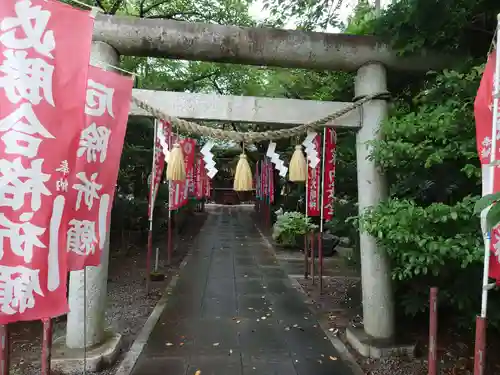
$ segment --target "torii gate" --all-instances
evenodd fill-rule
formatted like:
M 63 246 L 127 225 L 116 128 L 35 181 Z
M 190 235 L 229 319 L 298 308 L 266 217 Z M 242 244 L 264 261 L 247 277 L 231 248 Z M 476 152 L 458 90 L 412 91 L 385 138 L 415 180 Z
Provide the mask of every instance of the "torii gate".
M 402 71 L 421 72 L 445 67 L 449 60 L 443 57 L 427 56 L 401 57 L 386 44 L 373 37 L 260 28 L 247 28 L 156 19 L 109 16 L 98 16 L 95 25 L 91 60 L 94 65 L 108 68 L 99 63 L 118 65 L 119 55 L 158 57 L 243 64 L 331 70 L 357 71 L 355 83 L 355 99 L 374 94 L 387 92 L 386 68 Z M 259 98 L 135 90 L 139 97 L 172 116 L 186 119 L 260 123 L 284 126 L 300 125 L 321 118 L 344 107 L 350 103 Z M 119 349 L 120 335 L 105 330 L 104 312 L 106 303 L 109 248 L 109 242 L 103 253 L 102 266 L 87 270 L 86 295 L 87 309 L 86 344 L 84 340 L 84 292 L 83 271 L 71 272 L 68 300 L 72 311 L 68 314 L 66 340 L 55 344 L 53 360 L 54 367 L 62 369 L 81 368 L 80 350 L 61 350 L 57 347 L 76 349 L 86 348 L 88 370 L 97 369 L 101 362 L 113 361 Z M 391 339 L 395 333 L 394 308 L 389 260 L 386 255 L 378 250 L 375 238 L 360 232 L 362 292 L 364 330 L 349 329 L 348 337 L 352 345 L 365 355 L 378 355 L 370 339 Z M 353 111 L 335 121 L 335 126 L 358 128 L 356 145 L 359 213 L 387 198 L 385 179 L 373 161 L 367 160 L 370 152 L 366 142 L 379 138 L 380 123 L 387 117 L 387 96 L 364 104 L 361 110 Z M 130 115 L 148 115 L 140 109 L 133 107 Z

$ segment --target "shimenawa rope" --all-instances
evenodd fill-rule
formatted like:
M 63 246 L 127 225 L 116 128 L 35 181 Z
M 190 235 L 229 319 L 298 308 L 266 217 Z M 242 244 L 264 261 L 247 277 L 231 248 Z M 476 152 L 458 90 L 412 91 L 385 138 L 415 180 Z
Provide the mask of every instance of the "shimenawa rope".
M 315 130 L 323 127 L 328 123 L 352 111 L 366 103 L 388 93 L 379 93 L 366 96 L 327 116 L 315 121 L 294 127 L 262 132 L 244 132 L 228 131 L 204 126 L 168 115 L 160 109 L 154 107 L 133 95 L 132 100 L 137 106 L 150 114 L 154 117 L 169 122 L 180 130 L 190 133 L 222 140 L 231 140 L 237 142 L 242 142 L 249 143 L 270 140 L 275 140 L 297 136 L 311 130 Z

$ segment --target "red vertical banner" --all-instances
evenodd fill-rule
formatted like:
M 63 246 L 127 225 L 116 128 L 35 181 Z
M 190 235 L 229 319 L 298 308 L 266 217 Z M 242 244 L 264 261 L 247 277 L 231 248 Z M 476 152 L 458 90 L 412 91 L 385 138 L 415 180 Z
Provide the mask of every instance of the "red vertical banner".
M 157 131 L 155 135 L 154 152 L 153 170 L 150 176 L 149 183 L 153 183 L 153 187 L 150 191 L 148 202 L 148 207 L 149 219 L 152 219 L 153 208 L 163 176 L 163 173 L 165 165 L 165 156 L 163 150 L 161 138 L 163 137 L 167 141 L 166 135 L 168 132 L 171 125 L 163 120 L 158 120 L 157 125 Z
M 80 270 L 87 266 L 96 266 L 100 264 L 101 253 L 104 248 L 109 228 L 112 207 L 130 106 L 133 83 L 133 78 L 113 72 L 106 71 L 90 65 L 85 109 L 86 119 L 86 124 L 79 137 L 79 144 L 76 152 L 77 158 L 74 169 L 69 174 L 69 201 L 72 205 L 64 212 L 63 223 L 67 230 L 68 270 Z
M 208 176 L 205 169 L 204 177 L 205 175 L 204 184 L 204 197 L 206 198 L 210 198 L 211 196 L 211 180 Z
M 21 320 L 33 320 L 60 315 L 68 311 L 66 294 L 67 260 L 63 214 L 68 204 L 68 176 L 74 165 L 81 130 L 84 128 L 84 111 L 93 22 L 89 13 L 55 1 L 33 0 L 29 1 L 1 1 L 0 6 L 0 233 L 0 325 Z
M 322 193 L 323 195 L 323 218 L 327 221 L 332 220 L 334 214 L 335 192 L 335 182 L 336 160 L 337 138 L 336 131 L 332 128 L 327 128 L 325 134 L 326 134 L 325 145 L 325 154 L 323 177 L 323 185 L 324 189 Z
M 260 167 L 261 172 L 260 179 L 261 179 L 260 183 L 261 187 L 260 194 L 261 192 L 261 198 L 264 199 L 267 195 L 267 171 L 266 162 L 265 160 L 261 160 L 261 169 Z
M 195 167 L 195 197 L 199 200 L 203 198 L 204 179 L 204 175 L 203 173 L 205 169 L 204 164 L 204 162 L 202 158 L 200 158 L 196 160 Z
M 477 149 L 482 166 L 483 165 L 489 164 L 492 151 L 492 131 L 494 95 L 494 85 L 496 58 L 496 51 L 493 51 L 489 56 L 480 84 L 474 104 L 474 111 L 476 126 L 476 135 Z M 491 233 L 490 249 L 491 253 L 489 268 L 489 276 L 500 281 L 500 226 L 496 226 Z M 500 182 L 499 167 L 495 166 L 493 170 L 495 175 L 493 191 L 489 191 L 489 177 L 488 168 L 483 168 L 483 192 L 488 194 L 500 191 Z M 497 161 L 500 155 L 499 151 L 500 147 L 500 133 L 497 131 L 496 157 Z
M 313 169 L 308 165 L 307 170 L 308 170 L 307 193 L 307 216 L 320 216 L 320 188 L 321 166 L 321 162 Z M 321 137 L 318 133 L 315 137 L 313 142 L 319 155 L 321 155 Z
M 183 183 L 184 189 L 182 193 L 182 205 L 187 204 L 188 198 L 193 191 L 194 185 L 194 163 L 196 147 L 196 140 L 188 138 L 181 140 L 180 145 L 183 151 L 186 175 L 186 179 Z
M 170 211 L 179 209 L 182 205 L 183 194 L 185 183 L 185 181 L 169 181 L 169 209 Z M 169 138 L 170 136 L 170 146 L 178 142 L 179 138 L 177 134 L 173 134 L 170 129 Z
M 274 166 L 270 161 L 268 164 L 268 177 L 269 189 L 268 187 L 269 193 L 269 201 L 270 203 L 274 203 Z

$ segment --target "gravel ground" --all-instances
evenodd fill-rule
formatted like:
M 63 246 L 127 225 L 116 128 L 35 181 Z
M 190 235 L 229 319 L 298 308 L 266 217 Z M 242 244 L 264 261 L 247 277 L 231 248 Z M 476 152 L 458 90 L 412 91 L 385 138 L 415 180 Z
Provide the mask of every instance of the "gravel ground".
M 151 293 L 147 297 L 145 284 L 146 264 L 144 250 L 132 246 L 126 254 L 114 251 L 111 255 L 108 283 L 108 304 L 106 314 L 107 324 L 116 332 L 120 332 L 123 336 L 125 349 L 123 355 L 130 346 L 141 329 L 158 301 L 170 278 L 170 275 L 174 273 L 206 218 L 205 214 L 196 214 L 193 219 L 189 219 L 189 227 L 181 235 L 177 243 L 183 243 L 180 247 L 183 251 L 178 251 L 173 260 L 174 265 L 170 270 L 162 267 L 160 271 L 167 275 L 164 281 L 152 283 Z M 10 375 L 40 375 L 41 342 L 41 321 L 16 323 L 10 326 L 12 351 L 11 358 Z M 57 339 L 65 334 L 65 316 L 54 320 L 53 338 Z M 162 240 L 154 247 L 160 247 L 160 257 L 166 252 L 164 248 L 166 241 Z M 99 373 L 103 375 L 113 375 L 117 366 Z
M 346 345 L 366 375 L 426 375 L 428 371 L 426 356 L 427 351 L 428 329 L 426 322 L 399 322 L 402 326 L 409 327 L 409 334 L 417 345 L 417 354 L 423 354 L 416 358 L 392 358 L 380 360 L 364 358 L 351 349 L 345 339 L 345 330 L 348 326 L 362 324 L 362 316 L 360 282 L 359 278 L 347 277 L 325 277 L 323 295 L 319 294 L 317 285 L 312 285 L 311 280 L 298 279 L 303 291 L 312 302 L 312 305 L 319 317 L 328 320 L 331 332 L 338 332 L 338 336 Z M 440 359 L 438 373 L 442 375 L 473 375 L 473 333 L 458 333 L 454 326 L 448 327 L 442 321 L 439 326 L 438 355 Z M 487 369 L 484 374 L 493 375 L 500 375 L 500 358 L 497 354 L 500 350 L 500 339 L 492 332 L 488 337 Z

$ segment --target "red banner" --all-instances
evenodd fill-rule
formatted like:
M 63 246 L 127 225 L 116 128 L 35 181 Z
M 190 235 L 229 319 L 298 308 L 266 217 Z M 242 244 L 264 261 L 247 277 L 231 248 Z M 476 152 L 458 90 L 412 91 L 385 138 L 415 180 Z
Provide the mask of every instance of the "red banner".
M 476 123 L 476 136 L 477 148 L 481 163 L 482 164 L 489 164 L 491 155 L 492 137 L 493 101 L 494 79 L 496 60 L 496 53 L 494 50 L 489 57 L 480 84 L 474 104 L 474 111 Z M 499 138 L 500 132 L 497 131 L 497 159 L 500 146 L 500 142 Z
M 195 166 L 195 197 L 199 200 L 203 198 L 204 189 L 204 173 L 205 169 L 204 162 L 202 158 L 200 158 L 196 161 Z
M 29 1 L 1 1 L 0 6 L 0 121 L 0 260 L 0 325 L 21 320 L 33 320 L 60 315 L 68 311 L 66 294 L 67 263 L 63 213 L 67 206 L 68 175 L 75 161 L 80 133 L 84 126 L 84 110 L 93 21 L 88 12 L 54 1 L 33 0 Z
M 261 169 L 260 167 L 261 173 L 260 177 L 261 193 L 261 199 L 265 199 L 266 196 L 267 198 L 267 173 L 266 162 L 265 160 L 261 160 Z
M 208 176 L 206 172 L 206 170 L 204 170 L 204 177 L 205 175 L 204 184 L 204 197 L 206 198 L 210 198 L 211 196 L 211 180 Z
M 104 248 L 110 224 L 110 218 L 113 201 L 130 106 L 133 83 L 133 79 L 114 72 L 106 71 L 96 67 L 90 66 L 85 110 L 86 118 L 86 124 L 79 137 L 79 143 L 75 168 L 70 172 L 69 201 L 73 205 L 64 213 L 63 222 L 67 229 L 68 270 L 80 270 L 87 266 L 96 266 L 100 264 L 101 254 Z
M 474 111 L 476 126 L 476 136 L 477 148 L 480 160 L 483 165 L 490 163 L 492 148 L 493 97 L 494 89 L 494 80 L 496 60 L 496 53 L 494 50 L 490 55 L 487 62 L 474 104 Z M 491 233 L 490 249 L 491 253 L 489 268 L 489 276 L 500 281 L 500 226 L 496 226 Z M 488 166 L 483 167 L 483 195 L 500 191 L 500 185 L 499 166 L 494 166 L 494 187 L 493 191 L 489 191 L 489 179 Z M 497 130 L 496 160 L 499 156 L 500 141 L 499 133 Z
M 270 203 L 274 203 L 274 166 L 269 160 L 268 165 L 268 174 L 267 172 L 268 178 L 268 182 L 269 186 L 268 190 L 269 194 L 269 201 Z
M 307 216 L 320 216 L 320 201 L 321 165 L 321 161 L 314 169 L 307 167 L 308 172 L 307 191 Z M 314 142 L 317 151 L 320 156 L 321 154 L 321 138 L 319 134 L 314 138 Z
M 334 214 L 335 186 L 336 156 L 337 136 L 335 130 L 332 128 L 326 128 L 325 151 L 324 172 L 323 179 L 324 183 L 323 200 L 323 218 L 327 221 L 332 220 Z
M 163 136 L 168 143 L 168 137 L 171 130 L 171 124 L 161 120 L 157 121 L 157 133 L 155 134 L 154 149 L 154 158 L 152 168 L 153 172 L 149 175 L 148 184 L 150 187 L 150 192 L 148 202 L 148 208 L 149 220 L 152 220 L 153 216 L 153 211 L 154 205 L 161 182 L 163 178 L 163 174 L 165 165 L 165 156 L 163 152 L 163 148 L 160 140 Z M 153 180 L 153 186 L 150 185 Z
M 188 198 L 190 196 L 194 193 L 194 163 L 196 147 L 196 140 L 188 138 L 181 140 L 180 144 L 182 148 L 184 157 L 185 168 L 186 174 L 186 179 L 184 183 L 184 191 L 182 197 L 182 205 L 187 204 Z
M 169 209 L 174 210 L 178 209 L 188 203 L 188 197 L 189 181 L 192 181 L 194 176 L 194 159 L 196 144 L 196 140 L 190 138 L 179 141 L 180 145 L 183 151 L 186 174 L 186 180 L 177 182 L 170 182 L 170 200 Z

